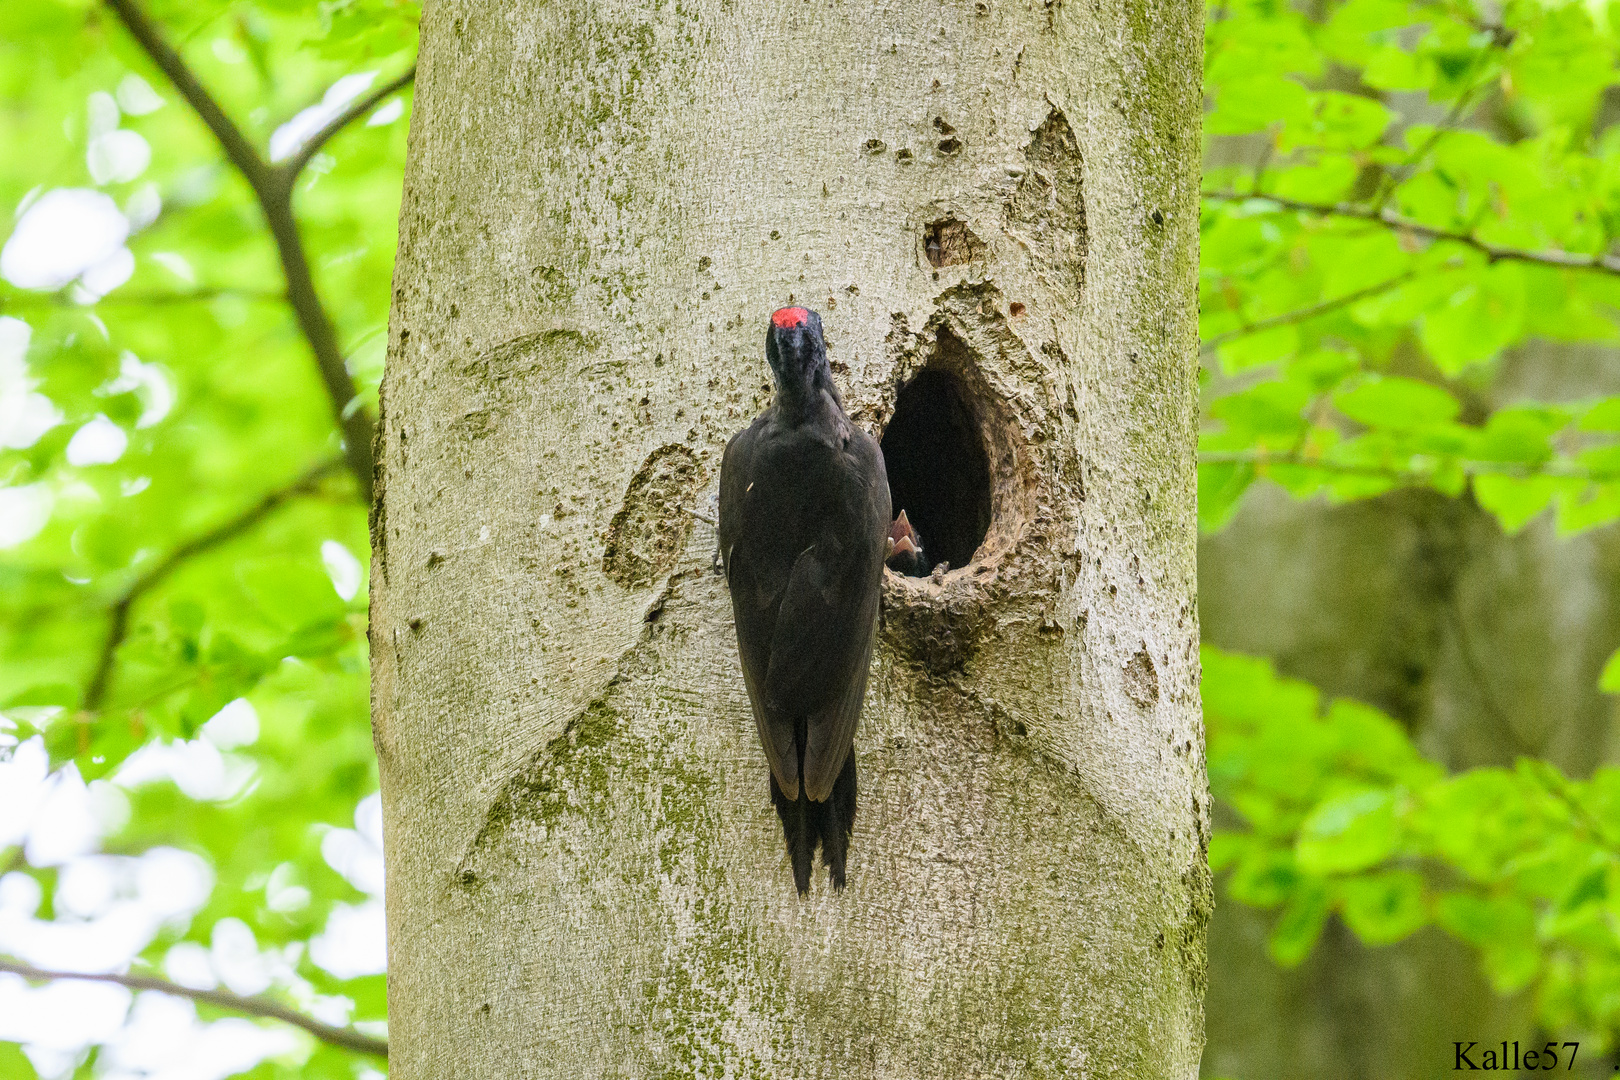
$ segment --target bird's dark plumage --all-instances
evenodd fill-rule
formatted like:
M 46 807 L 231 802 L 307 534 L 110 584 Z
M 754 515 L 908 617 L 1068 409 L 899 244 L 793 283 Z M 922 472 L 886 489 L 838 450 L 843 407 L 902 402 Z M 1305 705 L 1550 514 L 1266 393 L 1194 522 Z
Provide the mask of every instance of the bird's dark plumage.
M 798 890 L 808 890 L 811 861 L 818 843 L 833 886 L 842 887 L 857 797 L 853 736 L 863 700 L 876 626 L 891 502 L 878 442 L 849 422 L 833 383 L 818 315 L 800 307 L 774 313 L 765 348 L 778 385 L 772 405 L 728 444 L 722 461 L 718 530 L 730 590 L 744 679 L 771 774 L 771 796 L 781 817 Z

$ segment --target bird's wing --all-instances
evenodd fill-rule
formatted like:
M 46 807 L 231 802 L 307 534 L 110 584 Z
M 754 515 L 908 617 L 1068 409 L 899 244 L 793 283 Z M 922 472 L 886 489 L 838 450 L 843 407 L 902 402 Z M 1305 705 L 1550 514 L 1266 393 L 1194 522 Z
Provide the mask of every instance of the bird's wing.
M 752 453 L 756 430 L 752 427 L 737 434 L 728 444 L 722 463 L 718 532 L 732 603 L 741 665 L 761 743 L 776 781 L 789 798 L 797 798 L 799 786 L 799 765 L 792 718 L 771 707 L 763 692 L 770 661 L 772 637 L 778 620 L 781 592 L 770 590 L 770 576 L 740 541 L 745 533 L 744 498 L 752 481 Z
M 879 608 L 884 544 L 888 526 L 889 496 L 880 453 L 874 443 L 862 436 L 866 444 L 855 448 L 864 458 L 851 473 L 861 479 L 861 487 L 852 493 L 857 511 L 855 520 L 841 523 L 840 535 L 823 537 L 797 557 L 783 596 L 769 652 L 769 668 L 762 690 L 772 706 L 807 718 L 807 743 L 803 769 L 807 795 L 813 800 L 826 800 L 849 751 L 863 700 Z
M 751 452 L 755 428 L 751 426 L 734 435 L 727 443 L 722 457 L 717 522 L 717 533 L 722 561 L 729 576 L 731 555 L 741 526 L 742 497 L 751 479 L 747 474 L 751 472 Z
M 796 799 L 799 787 L 799 763 L 792 714 L 774 706 L 766 690 L 771 657 L 772 633 L 778 622 L 777 606 L 769 602 L 765 589 L 758 581 L 746 554 L 734 551 L 728 566 L 728 582 L 731 594 L 741 664 L 759 736 L 770 768 L 783 792 L 791 799 Z
M 861 642 L 841 695 L 809 718 L 807 724 L 807 744 L 803 769 L 803 780 L 807 796 L 813 801 L 823 801 L 828 798 L 849 753 L 853 752 L 854 735 L 864 699 L 876 627 L 877 593 L 874 589 L 870 631 L 857 630 L 851 635 Z

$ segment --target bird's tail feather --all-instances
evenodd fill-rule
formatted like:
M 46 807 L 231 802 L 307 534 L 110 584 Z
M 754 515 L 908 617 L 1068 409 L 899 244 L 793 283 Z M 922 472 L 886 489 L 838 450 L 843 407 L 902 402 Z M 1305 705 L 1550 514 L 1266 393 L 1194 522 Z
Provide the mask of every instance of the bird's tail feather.
M 811 805 L 806 797 L 802 783 L 797 799 L 789 800 L 778 784 L 773 772 L 770 777 L 771 796 L 781 820 L 797 890 L 802 895 L 808 892 L 812 861 L 817 837 L 811 825 L 809 810 Z
M 846 859 L 855 816 L 857 776 L 854 751 L 851 747 L 828 800 L 810 804 L 821 842 L 822 864 L 828 868 L 831 885 L 835 890 L 844 888 L 845 883 Z
M 822 864 L 828 868 L 830 883 L 836 891 L 845 886 L 847 853 L 856 810 L 857 777 L 854 751 L 851 747 L 829 798 L 821 803 L 809 800 L 802 784 L 797 799 L 788 800 L 771 774 L 770 781 L 772 799 L 783 825 L 785 839 L 798 892 L 803 895 L 808 892 L 813 857 L 818 846 L 821 850 Z

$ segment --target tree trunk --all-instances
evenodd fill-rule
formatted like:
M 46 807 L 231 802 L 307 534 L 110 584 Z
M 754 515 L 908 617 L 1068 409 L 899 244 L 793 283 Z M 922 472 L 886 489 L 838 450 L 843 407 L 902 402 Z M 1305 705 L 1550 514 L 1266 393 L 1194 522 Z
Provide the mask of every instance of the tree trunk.
M 373 705 L 389 861 L 391 1075 L 396 1079 L 484 1076 L 1196 1076 L 1202 1041 L 1208 816 L 1197 687 L 1194 494 L 1196 250 L 1201 19 L 1198 5 L 1007 2 L 807 3 L 794 0 L 586 3 L 431 3 L 425 11 L 381 421 L 372 606 Z M 790 301 L 819 309 L 848 411 L 883 440 L 894 494 L 949 571 L 885 581 L 883 625 L 856 747 L 861 787 L 847 890 L 795 894 L 742 681 L 710 517 L 722 446 L 769 401 L 763 342 L 769 311 Z

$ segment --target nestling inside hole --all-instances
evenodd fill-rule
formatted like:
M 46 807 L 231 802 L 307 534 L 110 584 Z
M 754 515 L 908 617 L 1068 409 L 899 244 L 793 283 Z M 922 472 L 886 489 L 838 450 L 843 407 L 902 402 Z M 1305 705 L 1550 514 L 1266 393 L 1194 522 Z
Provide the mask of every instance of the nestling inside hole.
M 899 390 L 893 416 L 881 439 L 892 504 L 897 520 L 890 534 L 896 545 L 889 567 L 911 576 L 928 576 L 940 562 L 956 569 L 967 565 L 986 535 L 991 522 L 990 465 L 974 408 L 960 380 L 949 372 L 927 367 Z

